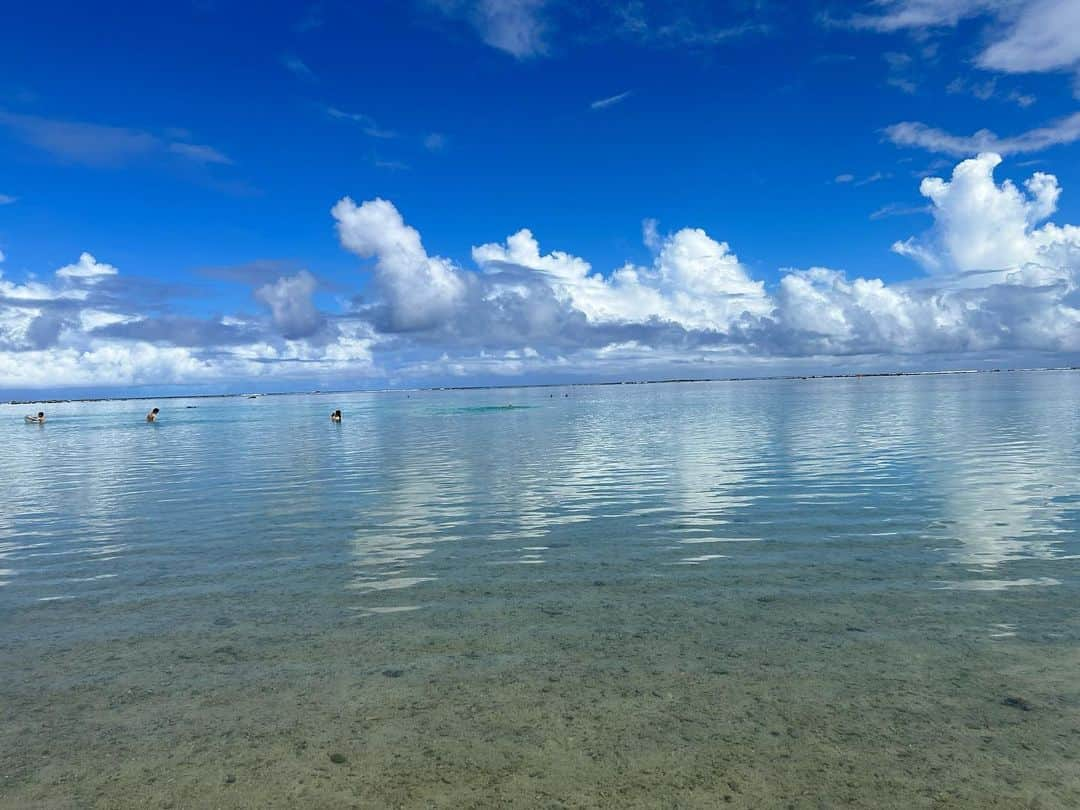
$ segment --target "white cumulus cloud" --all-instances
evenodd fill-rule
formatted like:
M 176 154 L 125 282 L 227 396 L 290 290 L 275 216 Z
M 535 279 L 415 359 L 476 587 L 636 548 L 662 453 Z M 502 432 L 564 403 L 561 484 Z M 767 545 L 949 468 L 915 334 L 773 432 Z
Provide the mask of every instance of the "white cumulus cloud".
M 989 351 L 1080 352 L 1080 228 L 1046 222 L 1056 209 L 1061 190 L 1054 175 L 1038 172 L 1019 185 L 992 176 L 1002 157 L 986 153 L 960 163 L 949 178 L 927 177 L 920 186 L 935 224 L 928 233 L 895 244 L 893 250 L 917 259 L 932 275 L 907 282 L 891 282 L 823 267 L 784 271 L 774 289 L 755 279 L 727 244 L 700 229 L 686 228 L 662 236 L 654 220 L 643 223 L 643 238 L 655 255 L 649 266 L 628 265 L 600 274 L 583 258 L 559 250 L 544 252 L 532 231 L 523 228 L 500 243 L 483 243 L 471 251 L 479 273 L 427 255 L 417 234 L 388 201 L 342 202 L 347 213 L 371 207 L 373 215 L 357 252 L 377 258 L 376 274 L 402 272 L 422 278 L 432 263 L 455 281 L 453 297 L 440 296 L 439 318 L 425 318 L 414 338 L 444 356 L 412 367 L 492 371 L 492 364 L 514 372 L 611 362 L 678 365 L 690 359 L 703 363 L 859 355 L 885 357 L 975 353 Z M 387 305 L 396 313 L 406 299 L 391 288 Z M 505 355 L 514 346 L 529 346 L 536 355 Z M 344 229 L 341 237 L 347 247 L 352 230 Z M 421 296 L 419 312 L 432 312 Z
M 117 275 L 118 271 L 115 267 L 97 261 L 90 253 L 83 252 L 77 263 L 64 266 L 56 271 L 56 277 L 63 279 L 78 279 L 88 282 L 94 282 L 108 277 Z
M 521 267 L 542 272 L 558 298 L 569 303 L 592 323 L 647 323 L 651 321 L 669 322 L 688 329 L 724 331 L 743 314 L 760 315 L 768 311 L 769 305 L 762 282 L 753 281 L 726 243 L 716 242 L 700 229 L 683 229 L 659 242 L 659 251 L 652 268 L 626 266 L 615 271 L 607 278 L 591 271 L 591 266 L 583 259 L 558 251 L 541 256 L 537 241 L 529 230 L 524 229 L 507 238 L 505 245 L 488 244 L 473 248 L 473 258 L 481 268 L 503 265 Z
M 1072 226 L 1061 228 L 1052 224 L 1036 227 L 1055 212 L 1061 190 L 1054 175 L 1036 172 L 1025 182 L 1022 190 L 1008 179 L 997 185 L 993 171 L 1003 161 L 998 154 L 985 153 L 956 165 L 950 180 L 934 177 L 924 178 L 919 190 L 930 202 L 936 226 L 927 238 L 896 243 L 894 251 L 915 257 L 934 270 L 966 271 L 1020 268 L 1030 263 L 1047 259 L 1045 253 L 1054 246 L 1069 243 L 1080 245 L 1080 230 Z
M 651 258 L 602 271 L 575 254 L 545 246 L 525 227 L 499 241 L 477 242 L 467 266 L 427 251 L 420 234 L 387 199 L 341 200 L 331 208 L 341 245 L 370 264 L 371 282 L 360 296 L 339 299 L 337 311 L 321 311 L 315 298 L 320 281 L 309 271 L 268 266 L 240 273 L 266 313 L 193 316 L 164 301 L 152 280 L 129 278 L 88 252 L 44 278 L 0 276 L 0 388 L 162 384 L 209 385 L 225 381 L 294 380 L 362 383 L 373 376 L 400 381 L 578 374 L 584 377 L 696 375 L 847 368 L 933 368 L 946 356 L 970 366 L 1003 356 L 1074 361 L 1080 357 L 1080 227 L 1052 221 L 1064 192 L 1053 173 L 1037 171 L 1023 180 L 997 179 L 1003 159 L 991 152 L 960 161 L 947 176 L 924 178 L 920 187 L 934 224 L 892 248 L 930 271 L 900 282 L 830 267 L 782 270 L 770 283 L 755 276 L 727 242 L 693 226 L 663 233 L 655 219 L 642 222 L 642 237 Z
M 362 258 L 377 257 L 376 281 L 389 306 L 391 320 L 395 328 L 407 331 L 433 326 L 451 314 L 465 293 L 465 282 L 448 259 L 428 256 L 423 247 L 419 232 L 406 224 L 392 203 L 381 199 L 368 200 L 359 206 L 346 196 L 331 209 L 342 245 Z
M 73 386 L 200 385 L 232 381 L 247 384 L 260 379 L 341 379 L 343 375 L 369 376 L 373 372 L 372 333 L 368 325 L 353 319 L 340 319 L 333 330 L 322 329 L 325 317 L 310 302 L 317 281 L 305 271 L 262 286 L 255 294 L 271 311 L 269 323 L 242 317 L 200 318 L 142 312 L 138 291 L 143 285 L 122 277 L 117 269 L 84 252 L 77 262 L 58 268 L 49 280 L 29 279 L 19 283 L 0 276 L 0 389 L 25 388 L 60 389 Z

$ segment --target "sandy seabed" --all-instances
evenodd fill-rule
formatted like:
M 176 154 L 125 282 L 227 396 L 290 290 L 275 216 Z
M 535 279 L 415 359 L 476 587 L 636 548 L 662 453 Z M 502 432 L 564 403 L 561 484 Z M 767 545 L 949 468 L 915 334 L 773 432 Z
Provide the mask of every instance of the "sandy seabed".
M 545 579 L 519 574 L 524 567 L 491 568 L 468 582 L 426 584 L 418 610 L 381 612 L 402 602 L 399 592 L 376 593 L 361 609 L 349 593 L 315 600 L 296 594 L 177 594 L 173 599 L 97 610 L 101 623 L 88 635 L 86 607 L 60 600 L 9 615 L 0 642 L 0 808 L 360 807 L 365 808 L 716 808 L 1057 808 L 1080 807 L 1080 634 L 1074 609 L 1047 600 L 1045 587 L 981 593 L 943 589 L 914 593 L 868 564 L 863 572 L 812 564 L 787 570 L 741 568 L 724 582 L 688 566 L 671 575 L 644 572 L 631 563 L 599 567 L 588 580 L 564 571 Z

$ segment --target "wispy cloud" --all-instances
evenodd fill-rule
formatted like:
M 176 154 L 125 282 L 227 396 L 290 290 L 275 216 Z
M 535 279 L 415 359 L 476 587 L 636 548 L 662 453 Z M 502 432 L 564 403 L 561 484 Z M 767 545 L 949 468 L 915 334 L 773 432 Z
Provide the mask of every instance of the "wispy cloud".
M 886 79 L 887 84 L 900 90 L 906 94 L 913 95 L 918 91 L 918 86 L 915 82 L 909 79 L 897 76 L 891 76 Z
M 7 205 L 12 204 L 16 202 L 18 198 L 10 195 L 4 194 L 0 194 L 0 205 Z
M 616 95 L 596 100 L 590 104 L 590 108 L 595 110 L 607 108 L 617 104 L 623 101 L 632 95 L 634 91 L 628 90 Z
M 719 13 L 709 13 L 707 6 L 671 2 L 647 7 L 641 1 L 614 5 L 610 29 L 615 35 L 650 45 L 674 47 L 711 47 L 746 35 L 767 33 L 769 25 L 756 18 L 734 21 L 726 9 Z
M 890 203 L 876 210 L 869 215 L 869 219 L 876 220 L 892 217 L 932 213 L 932 207 L 928 205 L 920 206 L 915 206 L 905 205 L 898 203 Z
M 907 29 L 920 28 L 954 27 L 960 20 L 987 12 L 992 4 L 987 0 L 881 0 L 872 4 L 879 13 L 870 14 L 862 13 L 854 15 L 847 21 L 852 27 L 873 30 L 888 33 Z
M 884 132 L 887 139 L 899 146 L 921 148 L 933 152 L 959 157 L 969 156 L 981 152 L 993 152 L 1004 155 L 1036 152 L 1053 146 L 1073 143 L 1080 140 L 1080 111 L 1044 127 L 1036 128 L 1012 137 L 1001 137 L 986 129 L 980 130 L 970 135 L 955 135 L 919 122 L 901 122 L 887 127 Z
M 996 89 L 996 78 L 991 78 L 984 81 L 970 81 L 961 77 L 957 77 L 950 82 L 946 87 L 946 92 L 950 94 L 968 94 L 980 100 L 988 100 L 993 97 Z
M 332 106 L 326 106 L 325 111 L 328 116 L 335 119 L 354 122 L 360 125 L 363 132 L 368 136 L 381 139 L 392 139 L 398 137 L 396 132 L 379 127 L 375 120 L 368 116 L 363 114 L 348 112 Z
M 1017 90 L 1013 90 L 1008 95 L 1006 99 L 1015 103 L 1022 108 L 1026 108 L 1034 104 L 1038 99 L 1033 95 L 1023 93 Z
M 447 136 L 438 132 L 430 132 L 425 135 L 411 134 L 402 135 L 397 131 L 380 126 L 372 117 L 362 113 L 351 112 L 332 106 L 322 106 L 323 111 L 329 118 L 358 125 L 361 131 L 369 137 L 382 140 L 389 140 L 403 138 L 405 143 L 420 145 L 429 152 L 439 152 L 445 149 L 449 142 Z M 371 158 L 371 163 L 377 167 L 392 170 L 407 170 L 413 167 L 399 160 L 381 159 L 376 156 Z
M 731 26 L 711 27 L 686 17 L 680 17 L 672 23 L 656 27 L 646 39 L 674 46 L 684 46 L 699 47 L 716 45 L 751 34 L 763 34 L 769 32 L 769 26 L 762 23 L 746 22 Z
M 12 113 L 0 110 L 0 125 L 6 128 L 22 141 L 64 160 L 86 165 L 103 167 L 121 165 L 131 160 L 149 155 L 161 148 L 160 140 L 148 132 L 133 129 L 81 122 L 64 121 L 36 116 Z
M 856 176 L 850 173 L 843 173 L 836 176 L 833 181 L 836 184 L 851 184 L 857 187 L 868 185 L 879 181 L 891 177 L 891 174 L 876 172 L 861 179 L 856 179 Z
M 912 175 L 920 179 L 932 176 L 937 175 L 949 168 L 953 164 L 950 160 L 943 158 L 938 158 L 933 160 L 925 167 L 919 170 L 913 171 Z
M 323 10 L 321 4 L 314 4 L 309 6 L 304 15 L 294 26 L 294 30 L 299 33 L 303 33 L 320 28 L 324 25 Z
M 316 75 L 298 56 L 287 54 L 282 56 L 282 63 L 286 69 L 299 78 L 310 81 L 316 80 Z
M 770 26 L 756 18 L 732 20 L 728 11 L 710 11 L 707 4 L 692 2 L 658 3 L 648 9 L 638 0 L 598 5 L 589 10 L 590 23 L 582 28 L 580 14 L 575 15 L 575 40 L 579 42 L 617 38 L 657 47 L 709 48 L 746 35 L 767 32 Z M 552 52 L 552 42 L 559 33 L 560 16 L 555 9 L 569 5 L 548 0 L 428 0 L 429 4 L 441 10 L 446 16 L 466 21 L 486 44 L 521 60 L 547 56 Z
M 440 133 L 434 132 L 424 136 L 423 143 L 426 150 L 433 152 L 439 152 L 446 148 L 448 140 L 446 136 Z
M 888 178 L 892 176 L 891 174 L 885 173 L 879 171 L 872 174 L 856 182 L 855 181 L 855 186 L 859 187 L 871 184 Z
M 543 13 L 548 0 L 431 0 L 432 4 L 448 16 L 463 19 L 468 22 L 486 44 L 522 60 L 544 55 L 548 52 L 547 35 L 550 28 Z
M 985 46 L 975 59 L 977 67 L 1008 73 L 1020 73 L 1076 70 L 1080 65 L 1080 38 L 1075 34 L 1080 28 L 1080 4 L 1073 0 L 1036 0 L 1018 3 L 992 0 L 876 0 L 870 5 L 875 13 L 856 14 L 845 22 L 852 27 L 888 33 L 905 30 L 920 31 L 955 27 L 964 20 L 978 18 L 989 20 Z
M 882 54 L 882 57 L 888 66 L 888 75 L 886 79 L 887 84 L 896 88 L 909 95 L 913 95 L 917 92 L 918 86 L 912 75 L 914 61 L 910 54 L 901 52 L 889 51 Z
M 229 157 L 212 147 L 204 145 L 180 142 L 169 143 L 168 150 L 173 153 L 198 163 L 211 163 L 231 166 L 233 162 Z
M 998 82 L 996 76 L 983 80 L 968 79 L 961 77 L 956 77 L 946 87 L 946 91 L 950 94 L 967 94 L 984 101 L 996 98 L 1014 103 L 1023 108 L 1027 108 L 1036 102 L 1036 98 L 1032 95 L 1023 93 L 1015 88 L 1005 95 L 998 93 Z
M 68 121 L 15 113 L 0 110 L 0 127 L 6 128 L 19 139 L 66 162 L 101 168 L 119 167 L 136 161 L 172 154 L 192 163 L 232 164 L 232 160 L 213 147 L 164 138 L 143 130 L 84 122 Z

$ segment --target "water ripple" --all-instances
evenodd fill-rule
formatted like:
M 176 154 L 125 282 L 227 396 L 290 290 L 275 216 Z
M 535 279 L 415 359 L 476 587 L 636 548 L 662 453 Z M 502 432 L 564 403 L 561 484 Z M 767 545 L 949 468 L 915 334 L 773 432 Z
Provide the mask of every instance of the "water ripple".
M 97 605 L 173 600 L 195 593 L 253 593 L 272 588 L 313 599 L 345 598 L 359 616 L 386 616 L 438 606 L 435 595 L 466 581 L 530 577 L 588 584 L 605 568 L 676 578 L 682 565 L 719 584 L 745 577 L 780 578 L 793 566 L 826 565 L 850 578 L 871 562 L 884 587 L 988 592 L 1072 587 L 1080 510 L 1080 374 L 915 378 L 810 385 L 793 382 L 580 388 L 569 398 L 534 390 L 343 395 L 332 399 L 347 415 L 341 426 L 328 423 L 329 398 L 297 396 L 242 400 L 169 401 L 157 426 L 141 422 L 145 403 L 68 403 L 51 406 L 49 424 L 27 431 L 16 408 L 0 407 L 0 436 L 10 461 L 0 468 L 0 609 L 19 609 L 61 600 Z

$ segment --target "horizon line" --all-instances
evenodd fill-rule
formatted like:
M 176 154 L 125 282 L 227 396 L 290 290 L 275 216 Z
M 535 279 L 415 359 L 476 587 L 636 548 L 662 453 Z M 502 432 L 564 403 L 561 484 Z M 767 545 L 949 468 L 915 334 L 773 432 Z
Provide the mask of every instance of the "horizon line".
M 192 399 L 249 398 L 367 393 L 376 394 L 420 392 L 503 390 L 541 388 L 590 387 L 629 385 L 661 385 L 668 384 L 841 379 L 1004 373 L 1071 371 L 1080 371 L 1080 366 L 1044 366 L 1040 367 L 1018 367 L 983 369 L 958 369 L 911 371 L 857 372 L 823 374 L 800 374 L 739 377 L 674 378 L 556 383 L 525 383 L 501 385 L 424 386 L 407 388 L 365 388 L 298 391 L 244 392 L 208 394 L 177 394 L 25 399 L 13 399 L 0 403 L 9 406 L 47 404 Z

